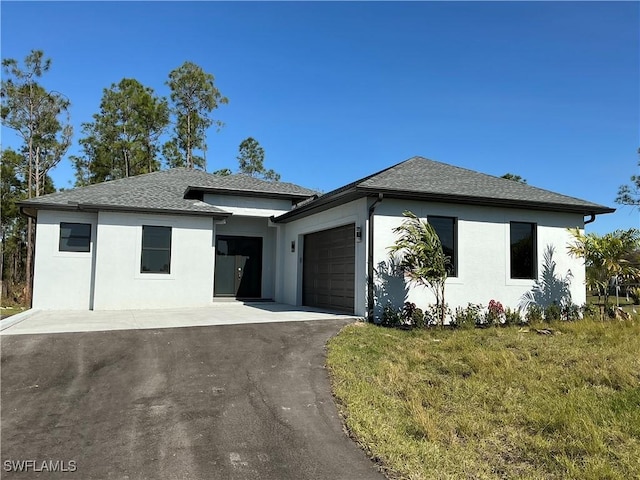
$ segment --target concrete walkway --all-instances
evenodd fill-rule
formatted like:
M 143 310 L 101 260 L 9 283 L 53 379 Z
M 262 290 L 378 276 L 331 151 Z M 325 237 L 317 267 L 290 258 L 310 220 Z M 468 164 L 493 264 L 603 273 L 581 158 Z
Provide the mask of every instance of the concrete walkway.
M 269 302 L 258 303 L 228 302 L 219 302 L 206 307 L 193 308 L 108 311 L 47 311 L 31 310 L 20 313 L 0 322 L 0 335 L 40 334 L 140 329 L 148 329 L 224 325 L 342 319 L 354 319 L 359 318 L 352 315 L 337 314 L 307 307 L 297 307 Z

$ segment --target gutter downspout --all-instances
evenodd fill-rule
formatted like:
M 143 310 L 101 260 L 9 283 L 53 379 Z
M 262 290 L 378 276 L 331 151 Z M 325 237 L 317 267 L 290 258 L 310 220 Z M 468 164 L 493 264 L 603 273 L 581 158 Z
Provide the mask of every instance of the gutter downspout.
M 596 220 L 596 214 L 592 214 L 594 213 L 590 214 L 591 218 L 588 220 L 584 221 L 584 225 L 590 224 Z
M 377 198 L 368 210 L 368 251 L 367 274 L 367 293 L 368 297 L 367 308 L 367 319 L 370 323 L 374 321 L 374 268 L 373 266 L 374 256 L 373 252 L 374 248 L 374 228 L 373 219 L 375 208 L 383 199 L 383 194 L 379 193 Z

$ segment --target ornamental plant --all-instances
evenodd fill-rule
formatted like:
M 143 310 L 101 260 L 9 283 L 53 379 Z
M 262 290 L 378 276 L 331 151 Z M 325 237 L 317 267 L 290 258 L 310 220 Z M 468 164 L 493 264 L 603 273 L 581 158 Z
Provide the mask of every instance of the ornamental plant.
M 487 326 L 492 325 L 500 325 L 505 323 L 506 319 L 505 311 L 503 305 L 498 301 L 492 299 L 489 303 L 487 308 L 487 312 L 485 316 L 485 322 Z

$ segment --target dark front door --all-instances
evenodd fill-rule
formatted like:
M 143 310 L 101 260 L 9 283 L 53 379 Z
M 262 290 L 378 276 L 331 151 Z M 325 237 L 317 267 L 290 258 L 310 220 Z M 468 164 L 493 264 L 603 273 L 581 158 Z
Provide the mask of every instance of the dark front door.
M 214 277 L 214 296 L 221 297 L 254 298 L 261 298 L 262 258 L 262 237 L 225 236 L 220 234 L 216 239 L 216 259 Z

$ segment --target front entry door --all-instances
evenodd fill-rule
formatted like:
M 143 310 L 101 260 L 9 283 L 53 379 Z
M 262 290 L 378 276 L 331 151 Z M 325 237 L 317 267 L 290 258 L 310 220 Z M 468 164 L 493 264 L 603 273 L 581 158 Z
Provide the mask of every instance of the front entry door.
M 214 279 L 214 297 L 261 298 L 262 256 L 262 237 L 248 237 L 217 235 L 216 240 L 216 253 Z

